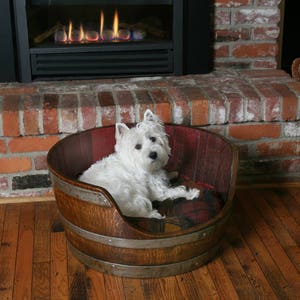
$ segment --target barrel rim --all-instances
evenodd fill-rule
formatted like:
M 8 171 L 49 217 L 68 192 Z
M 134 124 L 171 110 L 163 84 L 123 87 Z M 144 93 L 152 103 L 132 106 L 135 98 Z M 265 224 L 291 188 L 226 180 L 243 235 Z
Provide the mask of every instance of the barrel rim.
M 187 126 L 175 124 L 168 124 L 167 122 L 166 127 L 177 127 L 188 128 L 192 130 L 203 131 L 219 138 L 229 145 L 232 151 L 233 159 L 230 170 L 231 174 L 230 183 L 226 199 L 225 204 L 219 213 L 214 217 L 205 223 L 196 225 L 192 227 L 178 231 L 163 233 L 152 233 L 130 222 L 121 212 L 117 204 L 109 192 L 102 187 L 79 181 L 79 180 L 69 177 L 53 167 L 50 162 L 50 158 L 56 148 L 68 139 L 81 134 L 85 132 L 96 131 L 107 128 L 114 128 L 114 125 L 94 128 L 68 135 L 51 147 L 47 155 L 47 162 L 50 173 L 54 174 L 58 178 L 68 184 L 97 193 L 101 193 L 108 200 L 111 205 L 112 206 L 108 208 L 117 210 L 119 215 L 124 222 L 134 230 L 154 239 L 156 238 L 173 237 L 180 236 L 185 234 L 202 230 L 219 222 L 231 210 L 235 189 L 238 166 L 238 147 L 223 136 L 215 132 L 212 132 L 202 128 L 196 128 L 191 126 Z

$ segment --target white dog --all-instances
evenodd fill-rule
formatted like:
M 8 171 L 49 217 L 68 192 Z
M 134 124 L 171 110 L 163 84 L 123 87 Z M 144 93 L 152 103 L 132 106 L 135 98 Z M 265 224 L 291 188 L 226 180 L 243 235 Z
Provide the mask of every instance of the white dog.
M 170 187 L 169 182 L 169 178 L 166 171 L 162 169 L 167 163 L 170 153 L 170 149 L 167 136 L 163 125 L 157 116 L 153 114 L 149 109 L 144 113 L 144 120 L 134 127 L 130 129 L 123 123 L 116 123 L 116 139 L 115 152 L 112 154 L 95 163 L 80 176 L 79 180 L 105 188 L 112 196 L 118 205 L 124 215 L 136 217 L 163 218 L 160 213 L 152 208 L 152 201 L 156 200 L 161 201 L 168 199 L 185 198 L 189 200 L 199 197 L 199 189 L 191 189 L 187 190 L 185 186 Z

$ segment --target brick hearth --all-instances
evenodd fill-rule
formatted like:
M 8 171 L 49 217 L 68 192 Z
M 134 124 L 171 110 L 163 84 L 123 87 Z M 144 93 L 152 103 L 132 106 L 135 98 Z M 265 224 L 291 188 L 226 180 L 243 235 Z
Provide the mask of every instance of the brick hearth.
M 116 122 L 130 123 L 139 121 L 146 108 L 151 108 L 166 122 L 170 122 L 201 127 L 220 133 L 235 143 L 240 148 L 240 160 L 239 181 L 250 180 L 255 181 L 300 179 L 300 171 L 300 84 L 281 70 L 242 70 L 238 71 L 222 70 L 206 75 L 199 75 L 176 77 L 158 77 L 85 81 L 37 82 L 30 84 L 10 83 L 0 85 L 0 196 L 9 196 L 48 195 L 51 191 L 46 162 L 47 152 L 52 145 L 68 134 L 100 126 L 112 125 Z

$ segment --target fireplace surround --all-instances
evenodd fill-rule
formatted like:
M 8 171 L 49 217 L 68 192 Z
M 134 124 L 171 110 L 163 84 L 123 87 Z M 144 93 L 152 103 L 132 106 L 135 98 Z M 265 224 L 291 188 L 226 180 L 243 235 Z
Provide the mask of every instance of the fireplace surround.
M 209 72 L 212 67 L 212 51 L 210 18 L 211 14 L 209 0 L 109 0 L 14 0 L 14 22 L 17 59 L 17 76 L 21 82 L 29 82 L 36 79 L 70 79 L 148 75 L 166 74 L 177 75 Z M 119 15 L 117 33 L 125 29 L 125 37 L 107 37 L 107 34 L 114 30 L 113 15 L 115 11 Z M 80 40 L 71 40 L 76 26 L 76 33 L 82 30 Z M 60 27 L 60 41 L 55 41 L 55 35 Z M 101 33 L 101 17 L 106 20 L 102 23 L 106 34 Z M 72 27 L 72 35 L 70 29 L 70 23 Z M 91 31 L 95 37 L 90 36 Z

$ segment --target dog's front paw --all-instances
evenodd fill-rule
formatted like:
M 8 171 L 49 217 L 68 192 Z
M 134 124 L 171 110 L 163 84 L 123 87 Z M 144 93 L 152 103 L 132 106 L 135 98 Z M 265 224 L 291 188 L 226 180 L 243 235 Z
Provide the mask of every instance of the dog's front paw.
M 162 216 L 157 210 L 152 210 L 149 214 L 148 218 L 149 216 L 149 218 L 164 219 L 165 217 L 166 216 Z
M 189 189 L 187 192 L 186 197 L 187 200 L 191 200 L 199 197 L 200 193 L 200 190 L 199 190 L 195 188 L 191 188 L 193 189 Z

